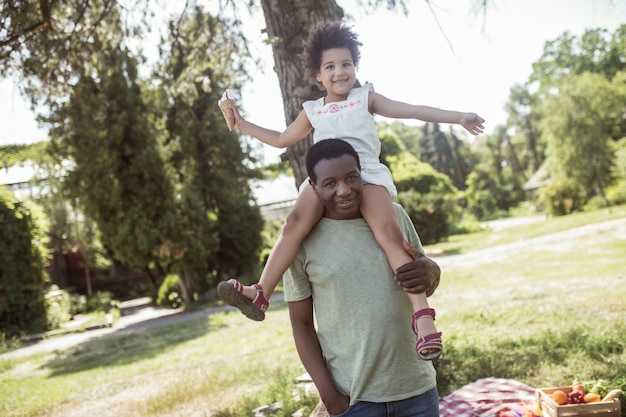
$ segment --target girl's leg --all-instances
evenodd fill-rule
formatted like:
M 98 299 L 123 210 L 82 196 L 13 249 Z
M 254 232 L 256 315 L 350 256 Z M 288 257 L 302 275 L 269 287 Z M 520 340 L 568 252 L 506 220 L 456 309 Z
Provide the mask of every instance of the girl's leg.
M 404 238 L 397 222 L 396 212 L 389 192 L 381 185 L 365 184 L 361 206 L 361 213 L 372 230 L 377 241 L 384 251 L 391 267 L 394 272 L 402 265 L 413 261 L 412 257 L 405 251 L 402 244 Z M 415 322 L 415 330 L 419 337 L 423 337 L 437 333 L 433 318 L 429 315 L 421 315 Z M 413 294 L 407 292 L 414 312 L 429 308 L 426 293 Z M 432 349 L 425 349 L 419 353 L 426 355 L 432 353 Z
M 311 186 L 306 186 L 299 195 L 293 209 L 287 216 L 280 234 L 269 256 L 258 283 L 262 287 L 265 298 L 269 300 L 278 283 L 293 261 L 302 242 L 322 216 L 324 208 L 321 202 Z M 252 301 L 255 297 L 258 290 L 251 286 L 244 286 L 243 295 Z

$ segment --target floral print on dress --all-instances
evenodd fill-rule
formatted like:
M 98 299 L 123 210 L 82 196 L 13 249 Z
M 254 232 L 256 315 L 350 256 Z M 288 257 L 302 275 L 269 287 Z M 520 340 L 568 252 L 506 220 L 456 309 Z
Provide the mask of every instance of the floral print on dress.
M 361 103 L 360 98 L 355 100 L 338 103 L 332 103 L 327 106 L 314 110 L 313 114 L 317 116 L 321 116 L 330 113 L 336 113 L 342 110 L 347 109 L 352 109 L 358 107 Z

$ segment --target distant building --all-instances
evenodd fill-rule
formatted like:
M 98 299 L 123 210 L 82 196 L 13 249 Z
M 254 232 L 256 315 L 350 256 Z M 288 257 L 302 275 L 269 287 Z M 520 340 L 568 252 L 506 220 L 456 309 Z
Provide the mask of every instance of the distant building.
M 298 194 L 293 177 L 285 175 L 281 175 L 274 179 L 260 181 L 256 180 L 251 183 L 252 192 L 261 211 L 263 218 L 267 221 L 284 219 L 291 210 L 295 204 Z
M 34 180 L 36 170 L 29 163 L 22 166 L 14 165 L 10 167 L 4 164 L 0 169 L 0 186 L 5 186 L 15 194 L 19 198 L 30 197 L 39 192 L 39 181 Z

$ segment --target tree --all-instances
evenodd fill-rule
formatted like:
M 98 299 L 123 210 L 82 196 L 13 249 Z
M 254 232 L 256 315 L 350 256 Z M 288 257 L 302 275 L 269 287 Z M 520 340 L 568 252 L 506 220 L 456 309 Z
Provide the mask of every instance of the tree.
M 515 153 L 511 153 L 510 139 L 505 128 L 500 126 L 496 133 L 477 138 L 472 150 L 477 156 L 479 162 L 474 165 L 467 179 L 467 187 L 465 194 L 470 211 L 480 219 L 489 219 L 503 214 L 520 202 L 524 200 L 525 196 L 521 186 L 524 178 L 515 167 Z
M 553 41 L 546 42 L 542 56 L 537 62 L 533 63 L 533 71 L 530 77 L 530 82 L 538 82 L 540 94 L 548 94 L 551 89 L 556 86 L 562 78 L 571 75 L 580 75 L 586 72 L 601 74 L 610 80 L 619 72 L 626 70 L 626 63 L 623 59 L 623 52 L 626 45 L 626 24 L 619 27 L 611 36 L 607 29 L 598 29 L 588 30 L 578 39 L 567 32 Z
M 419 146 L 420 150 L 419 155 L 420 160 L 430 164 L 435 170 L 448 176 L 456 188 L 463 191 L 469 170 L 469 165 L 463 155 L 464 151 L 464 144 L 454 134 L 452 127 L 448 136 L 440 130 L 439 124 L 434 124 L 431 132 L 430 125 L 426 124 L 423 129 L 424 133 L 419 142 Z
M 122 19 L 120 12 L 125 10 L 127 15 L 146 13 L 149 0 L 135 1 L 129 9 L 121 9 L 117 0 L 100 0 L 95 2 L 86 0 L 8 0 L 3 2 L 0 18 L 0 75 L 21 78 L 20 86 L 25 95 L 34 105 L 41 104 L 53 107 L 57 104 L 59 99 L 66 99 L 77 77 L 97 66 L 99 52 L 120 44 L 126 35 L 142 33 L 133 23 L 134 19 Z M 144 24 L 145 20 L 138 20 L 138 26 Z
M 102 51 L 100 65 L 96 72 L 83 74 L 78 81 L 68 102 L 54 113 L 55 127 L 51 132 L 51 145 L 61 162 L 71 161 L 63 186 L 71 200 L 77 204 L 87 217 L 98 224 L 104 246 L 123 264 L 136 267 L 144 267 L 157 260 L 162 253 L 158 249 L 171 240 L 175 223 L 173 217 L 174 213 L 173 190 L 160 156 L 154 129 L 146 116 L 147 112 L 137 80 L 136 64 L 124 49 L 117 48 L 109 51 Z
M 243 41 L 230 31 L 230 22 L 206 14 L 202 8 L 195 8 L 190 15 L 170 23 L 170 34 L 162 49 L 162 66 L 158 71 L 156 79 L 160 80 L 160 104 L 155 107 L 157 113 L 166 115 L 164 125 L 162 144 L 167 163 L 180 198 L 177 202 L 180 235 L 177 239 L 187 250 L 173 270 L 192 281 L 196 290 L 205 290 L 228 274 L 248 272 L 257 265 L 263 224 L 259 209 L 253 203 L 248 181 L 255 172 L 245 164 L 255 162 L 236 135 L 227 131 L 220 112 L 214 110 L 225 86 L 238 86 L 245 78 L 245 71 L 232 69 L 244 64 L 248 58 Z
M 520 163 L 524 170 L 530 176 L 539 169 L 545 158 L 545 144 L 539 142 L 540 136 L 538 129 L 538 124 L 541 116 L 538 113 L 538 96 L 530 93 L 528 84 L 524 85 L 517 84 L 511 88 L 508 101 L 504 108 L 507 110 L 508 116 L 507 125 L 516 127 L 516 132 L 515 136 L 519 137 L 521 142 L 524 144 Z
M 598 196 L 605 200 L 606 187 L 612 182 L 614 160 L 612 143 L 626 135 L 626 104 L 626 72 L 616 73 L 612 81 L 607 80 L 604 75 L 596 73 L 584 73 L 580 75 L 572 75 L 564 79 L 557 85 L 558 93 L 547 97 L 543 104 L 542 131 L 548 144 L 548 154 L 551 159 L 550 170 L 553 177 L 572 180 L 582 186 L 587 192 L 587 198 Z
M 437 242 L 448 236 L 451 230 L 450 225 L 459 219 L 460 212 L 458 208 L 456 198 L 458 192 L 447 175 L 436 172 L 429 164 L 419 161 L 416 156 L 407 151 L 401 140 L 395 132 L 389 129 L 379 132 L 384 150 L 384 163 L 391 169 L 398 192 L 398 203 L 405 208 L 418 232 L 423 243 L 427 244 Z

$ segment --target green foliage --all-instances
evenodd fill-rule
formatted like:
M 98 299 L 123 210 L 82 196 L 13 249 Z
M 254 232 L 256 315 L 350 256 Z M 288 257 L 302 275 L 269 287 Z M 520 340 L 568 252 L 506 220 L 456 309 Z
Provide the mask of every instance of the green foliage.
M 119 303 L 114 297 L 112 293 L 107 291 L 99 291 L 90 296 L 79 294 L 72 294 L 64 290 L 59 289 L 58 285 L 52 285 L 49 289 L 45 296 L 47 317 L 48 321 L 48 329 L 57 329 L 63 324 L 68 322 L 75 316 L 81 314 L 88 314 L 97 317 L 103 317 L 108 313 L 114 313 L 114 315 L 119 316 Z
M 459 220 L 460 214 L 456 204 L 456 196 L 457 192 L 449 177 L 436 171 L 429 165 L 420 161 L 413 155 L 405 150 L 404 146 L 392 132 L 388 132 L 383 141 L 388 152 L 385 159 L 391 170 L 398 192 L 397 202 L 402 205 L 409 215 L 418 232 L 423 243 L 434 243 L 448 236 L 450 228 L 450 224 Z
M 114 309 L 119 308 L 119 303 L 114 297 L 113 293 L 108 291 L 99 291 L 88 297 L 87 296 L 87 300 L 85 312 L 88 313 L 107 313 Z
M 579 183 L 581 187 L 587 191 L 585 198 L 596 196 L 605 197 L 605 190 L 613 181 L 613 169 L 615 162 L 613 153 L 612 142 L 626 135 L 626 120 L 623 116 L 623 104 L 626 100 L 626 74 L 619 72 L 612 83 L 599 74 L 584 73 L 578 76 L 565 77 L 558 85 L 560 93 L 547 97 L 543 103 L 544 115 L 541 126 L 548 145 L 548 153 L 552 162 L 549 166 L 552 176 L 563 176 Z
M 45 296 L 46 312 L 47 317 L 48 329 L 57 329 L 64 323 L 70 320 L 72 313 L 72 298 L 68 292 L 59 290 L 58 286 L 53 285 Z
M 157 77 L 161 82 L 161 88 L 156 92 L 155 119 L 160 120 L 158 115 L 164 115 L 161 144 L 168 171 L 177 194 L 178 232 L 174 240 L 185 250 L 184 255 L 172 268 L 172 272 L 180 272 L 193 281 L 194 290 L 200 292 L 211 287 L 230 273 L 240 274 L 257 266 L 263 223 L 259 208 L 254 205 L 248 179 L 258 177 L 258 172 L 249 168 L 250 154 L 244 147 L 245 142 L 229 131 L 216 104 L 225 88 L 236 89 L 246 77 L 242 67 L 249 56 L 239 37 L 233 35 L 230 23 L 214 17 L 197 7 L 190 15 L 172 24 L 167 48 L 163 52 L 163 66 L 158 69 Z
M 626 70 L 626 62 L 622 59 L 626 37 L 626 25 L 622 25 L 611 35 L 607 29 L 588 29 L 579 39 L 567 32 L 552 41 L 546 42 L 542 56 L 533 66 L 533 72 L 529 80 L 540 82 L 540 92 L 547 92 L 558 83 L 561 78 L 586 73 L 593 73 L 602 75 L 606 79 L 611 80 L 620 71 Z
M 611 204 L 616 205 L 626 203 L 626 137 L 614 143 L 613 147 L 615 156 L 615 162 L 613 174 L 615 181 L 607 190 L 607 198 Z
M 120 44 L 128 34 L 140 33 L 136 26 L 145 25 L 146 7 L 149 0 L 138 0 L 129 8 L 121 7 L 116 0 L 104 0 L 86 3 L 81 0 L 48 1 L 24 0 L 3 2 L 0 36 L 0 72 L 3 76 L 12 75 L 21 80 L 20 87 L 33 104 L 47 103 L 54 106 L 65 100 L 71 87 L 80 74 L 89 73 L 99 65 L 100 53 Z M 136 19 L 142 15 L 143 10 L 144 19 Z
M 260 255 L 260 264 L 264 266 L 266 264 L 267 260 L 270 255 L 271 251 L 279 236 L 285 219 L 274 219 L 266 222 L 262 232 L 263 246 Z
M 585 191 L 581 184 L 571 179 L 557 179 L 555 178 L 547 185 L 539 189 L 538 194 L 538 203 L 544 208 L 544 212 L 548 215 L 557 216 L 570 214 L 576 211 L 581 211 L 586 200 Z
M 509 210 L 510 217 L 520 217 L 533 216 L 538 214 L 538 210 L 535 204 L 531 201 L 524 201 Z
M 158 294 L 156 302 L 156 305 L 163 306 L 167 306 L 173 308 L 178 308 L 182 304 L 180 284 L 179 283 L 179 276 L 174 274 L 170 274 L 165 277 L 158 290 Z
M 173 217 L 175 213 L 172 187 L 166 176 L 164 165 L 158 150 L 155 131 L 147 117 L 147 110 L 138 84 L 135 60 L 129 57 L 126 51 L 115 49 L 104 53 L 97 73 L 81 76 L 69 101 L 54 114 L 59 126 L 50 132 L 59 162 L 70 160 L 72 164 L 68 167 L 63 189 L 84 215 L 97 224 L 100 240 L 114 258 L 126 265 L 143 267 L 156 260 L 163 254 L 160 250 L 173 233 L 175 226 Z M 91 243 L 94 237 L 87 237 L 82 240 Z
M 450 132 L 447 134 L 440 130 L 439 124 L 434 124 L 431 131 L 430 125 L 426 124 L 423 129 L 424 133 L 419 142 L 419 159 L 429 164 L 437 171 L 448 176 L 456 188 L 460 190 L 464 190 L 466 186 L 466 181 L 469 170 L 469 149 L 466 143 L 459 140 L 450 126 Z
M 38 222 L 37 215 L 41 216 L 34 205 L 17 201 L 7 192 L 0 188 L 0 333 L 4 333 L 10 337 L 22 332 L 33 333 L 40 332 L 46 329 L 47 324 L 44 297 L 44 284 L 46 280 L 46 274 L 44 269 L 45 249 L 46 238 Z
M 23 163 L 29 160 L 34 161 L 38 161 L 40 156 L 45 150 L 46 142 L 37 142 L 39 143 L 26 144 L 0 145 L 0 160 L 3 164 L 0 168 L 4 168 L 4 163 L 9 167 L 14 165 Z
M 473 148 L 475 153 L 479 156 L 480 160 L 473 168 L 467 179 L 467 187 L 464 194 L 470 212 L 482 221 L 506 216 L 508 211 L 526 198 L 521 182 L 523 178 L 521 174 L 523 169 L 512 162 L 517 160 L 517 155 L 512 146 L 511 139 L 505 131 L 501 130 L 492 135 L 487 135 L 476 140 Z
M 276 162 L 263 166 L 260 173 L 259 172 L 259 177 L 267 179 L 274 179 L 281 175 L 285 175 L 293 177 L 293 171 L 291 167 L 288 162 L 284 161 L 279 161 L 281 162 Z
M 460 219 L 456 222 L 452 222 L 449 226 L 449 236 L 480 232 L 482 229 L 481 223 L 473 214 L 466 210 L 461 213 Z

